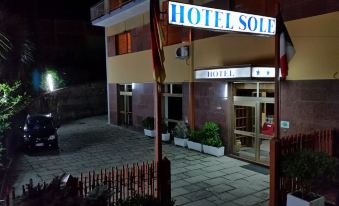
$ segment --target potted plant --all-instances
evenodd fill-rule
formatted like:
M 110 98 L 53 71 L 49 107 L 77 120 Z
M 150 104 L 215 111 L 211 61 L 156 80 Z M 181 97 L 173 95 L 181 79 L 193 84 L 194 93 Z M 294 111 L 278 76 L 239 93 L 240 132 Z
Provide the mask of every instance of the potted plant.
M 191 133 L 190 137 L 189 135 L 189 140 L 187 141 L 187 145 L 189 149 L 195 150 L 201 152 L 202 152 L 202 146 L 201 142 L 203 141 L 204 135 L 202 131 L 198 130 L 193 130 Z
M 282 160 L 281 165 L 281 169 L 283 176 L 290 178 L 295 181 L 299 184 L 299 191 L 293 191 L 287 195 L 287 206 L 321 206 L 325 205 L 325 198 L 322 196 L 314 193 L 313 190 L 318 186 L 326 184 L 328 182 L 332 182 L 336 177 L 336 172 L 339 164 L 337 159 L 328 155 L 324 153 L 317 152 L 306 150 L 304 150 L 287 156 Z
M 187 146 L 188 135 L 189 133 L 189 129 L 186 123 L 182 122 L 178 122 L 174 128 L 174 144 L 178 146 L 185 147 Z
M 146 117 L 146 118 L 142 120 L 142 124 L 144 128 L 144 132 L 145 136 L 153 137 L 155 136 L 154 125 L 154 118 L 152 117 Z
M 219 127 L 216 123 L 212 122 L 206 122 L 203 126 L 203 134 L 205 138 L 204 139 L 202 143 L 203 143 L 203 152 L 209 154 L 219 157 L 224 155 L 224 147 L 220 137 L 220 131 Z
M 162 141 L 169 141 L 170 139 L 170 133 L 168 131 L 168 127 L 166 123 L 166 122 L 163 121 L 162 124 L 161 128 L 162 132 Z

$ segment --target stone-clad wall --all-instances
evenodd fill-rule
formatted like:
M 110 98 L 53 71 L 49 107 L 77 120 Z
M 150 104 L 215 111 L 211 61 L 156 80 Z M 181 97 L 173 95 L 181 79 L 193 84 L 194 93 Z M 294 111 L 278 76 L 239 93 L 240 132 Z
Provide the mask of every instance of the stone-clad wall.
M 32 104 L 29 106 L 28 111 L 30 113 L 51 113 L 55 116 L 58 121 L 62 121 L 67 120 L 76 119 L 84 117 L 98 115 L 107 113 L 107 103 L 106 86 L 105 82 L 97 82 L 99 83 L 94 83 L 65 88 L 49 93 L 43 95 L 38 98 L 33 100 Z
M 333 128 L 334 130 L 336 148 L 339 148 L 339 99 L 339 80 L 305 80 L 301 81 L 283 81 L 281 87 L 281 120 L 290 121 L 290 129 L 281 129 L 281 135 L 284 136 L 286 135 L 312 131 L 320 129 Z M 335 149 L 337 157 L 339 155 L 339 150 Z

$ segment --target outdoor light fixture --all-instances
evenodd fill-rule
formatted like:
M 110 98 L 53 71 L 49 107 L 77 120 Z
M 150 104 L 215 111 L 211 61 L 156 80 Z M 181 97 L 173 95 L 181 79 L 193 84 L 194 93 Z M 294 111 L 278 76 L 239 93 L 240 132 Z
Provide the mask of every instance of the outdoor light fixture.
M 227 99 L 228 97 L 228 82 L 227 84 L 226 82 L 225 86 L 224 90 L 225 88 L 224 93 L 224 98 Z
M 54 91 L 54 85 L 53 78 L 51 74 L 47 74 L 46 79 L 49 90 L 50 91 L 52 91 L 50 92 Z

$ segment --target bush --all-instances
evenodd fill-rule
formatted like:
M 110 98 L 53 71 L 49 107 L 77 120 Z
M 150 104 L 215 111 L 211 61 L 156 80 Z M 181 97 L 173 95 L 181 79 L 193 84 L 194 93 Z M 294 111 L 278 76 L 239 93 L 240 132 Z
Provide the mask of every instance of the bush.
M 190 137 L 189 135 L 189 140 L 194 142 L 201 143 L 203 142 L 205 137 L 203 132 L 199 130 L 193 130 L 191 133 Z
M 166 122 L 164 121 L 163 120 L 161 127 L 161 129 L 163 134 L 167 134 L 168 132 L 168 126 Z
M 205 138 L 204 139 L 202 143 L 206 145 L 212 146 L 215 147 L 222 147 L 223 145 L 220 136 L 220 131 L 219 127 L 216 123 L 212 122 L 206 122 L 203 126 L 202 132 Z
M 174 128 L 174 136 L 180 138 L 184 138 L 184 139 L 188 138 L 189 132 L 189 128 L 187 124 L 183 122 L 178 122 Z
M 154 130 L 154 118 L 152 117 L 146 117 L 146 118 L 142 120 L 142 126 L 146 129 L 150 130 Z
M 283 176 L 291 178 L 296 178 L 300 182 L 301 186 L 301 191 L 304 196 L 311 192 L 316 186 L 323 185 L 330 182 L 336 181 L 338 177 L 337 171 L 339 168 L 339 161 L 335 158 L 328 155 L 324 153 L 311 151 L 307 150 L 304 150 L 287 156 L 282 159 L 281 165 L 281 169 Z

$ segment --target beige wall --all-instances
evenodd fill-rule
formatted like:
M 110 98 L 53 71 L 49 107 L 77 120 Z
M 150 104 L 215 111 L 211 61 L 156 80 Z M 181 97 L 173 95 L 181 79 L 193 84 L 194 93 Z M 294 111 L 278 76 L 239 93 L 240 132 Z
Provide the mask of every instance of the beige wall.
M 273 64 L 274 48 L 274 38 L 265 37 L 261 37 L 246 35 L 227 34 L 221 36 L 204 39 L 199 40 L 194 42 L 194 68 L 201 68 L 215 66 L 227 66 L 247 64 Z
M 133 53 L 111 57 L 107 59 L 108 71 L 108 83 L 134 83 L 153 82 L 153 66 L 151 54 L 150 50 L 145 51 Z M 164 48 L 165 57 L 166 78 L 165 82 L 171 83 L 180 82 L 186 82 L 190 80 L 191 69 L 189 60 L 176 59 L 175 54 L 175 49 L 181 45 L 174 45 Z
M 145 13 L 145 14 L 140 15 L 132 18 L 125 22 L 123 22 L 113 26 L 105 28 L 106 32 L 106 36 L 110 36 L 124 32 L 130 30 L 134 28 L 140 27 L 144 25 L 149 24 L 149 13 Z
M 246 64 L 264 64 L 273 65 L 274 53 L 274 38 L 270 37 L 262 37 L 239 34 L 223 34 L 225 35 L 198 40 L 193 43 L 190 50 L 193 48 L 193 65 L 190 58 L 188 61 L 175 58 L 175 49 L 181 45 L 174 45 L 165 47 L 165 51 L 166 59 L 165 64 L 167 75 L 166 82 L 183 82 L 191 80 L 191 72 L 192 68 L 199 68 L 215 66 L 228 66 Z M 339 12 L 329 14 L 291 21 L 286 23 L 288 29 L 296 50 L 296 54 L 290 63 L 288 80 L 327 79 L 339 78 L 339 26 Z M 108 72 L 108 80 L 113 83 L 152 82 L 152 66 L 150 50 L 107 58 Z M 108 28 L 107 33 L 110 35 L 122 29 L 121 24 L 114 27 Z M 136 25 L 131 22 L 125 25 Z M 139 21 L 134 18 L 132 22 Z M 145 23 L 145 19 L 141 22 Z
M 286 23 L 296 50 L 296 54 L 289 64 L 289 72 L 288 79 L 291 80 L 324 79 L 334 79 L 335 73 L 338 73 L 337 78 L 339 78 L 339 16 L 339 12 L 335 12 L 327 14 L 288 22 Z

